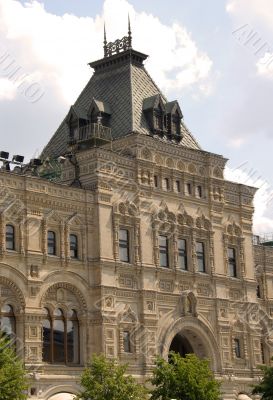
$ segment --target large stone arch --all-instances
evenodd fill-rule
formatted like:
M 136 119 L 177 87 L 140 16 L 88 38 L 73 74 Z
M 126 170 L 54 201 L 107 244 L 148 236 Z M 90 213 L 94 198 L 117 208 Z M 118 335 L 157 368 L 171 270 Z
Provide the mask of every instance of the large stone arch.
M 25 301 L 25 297 L 23 293 L 15 283 L 10 279 L 4 276 L 0 276 L 0 298 L 2 295 L 2 291 L 1 287 L 7 288 L 10 289 L 10 290 L 15 298 L 18 305 L 21 309 L 24 309 L 26 304 Z
M 182 317 L 169 324 L 163 324 L 167 327 L 162 332 L 159 338 L 159 352 L 166 360 L 168 357 L 169 349 L 174 338 L 177 334 L 181 334 L 186 337 L 194 351 L 199 348 L 198 356 L 210 359 L 211 367 L 216 373 L 221 371 L 220 353 L 218 345 L 213 333 L 207 325 L 199 318 L 191 316 L 186 317 Z
M 76 394 L 80 392 L 81 389 L 80 386 L 75 383 L 70 384 L 72 385 L 67 384 L 57 385 L 53 387 L 52 386 L 43 394 L 43 398 L 46 400 L 58 400 L 58 395 L 60 395 L 60 400 L 65 400 L 65 397 L 61 397 L 61 395 L 69 395 L 75 396 Z M 67 400 L 71 399 L 67 396 L 68 398 Z M 56 395 L 57 399 L 53 397 L 55 397 Z
M 85 298 L 80 290 L 74 285 L 68 282 L 59 282 L 55 283 L 49 284 L 42 294 L 40 302 L 40 306 L 42 306 L 50 292 L 56 291 L 59 289 L 64 289 L 74 294 L 78 300 L 79 303 L 84 311 L 87 311 L 87 304 Z

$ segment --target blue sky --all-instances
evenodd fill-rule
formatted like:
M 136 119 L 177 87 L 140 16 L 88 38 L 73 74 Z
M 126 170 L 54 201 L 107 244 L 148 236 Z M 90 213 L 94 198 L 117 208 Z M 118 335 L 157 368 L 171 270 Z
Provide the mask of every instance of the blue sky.
M 269 0 L 168 0 L 127 0 L 54 0 L 34 1 L 0 0 L 0 114 L 2 127 L 1 146 L 13 153 L 23 153 L 29 157 L 39 153 L 59 124 L 91 74 L 86 64 L 102 56 L 102 26 L 106 20 L 108 40 L 115 39 L 126 33 L 126 18 L 128 11 L 131 15 L 133 34 L 133 47 L 150 55 L 146 67 L 169 99 L 178 99 L 183 111 L 185 122 L 205 150 L 221 154 L 229 158 L 227 174 L 229 178 L 262 188 L 256 200 L 257 208 L 255 226 L 258 231 L 273 231 L 273 173 L 270 167 L 273 137 L 272 123 L 273 67 L 273 2 Z M 37 102 L 33 102 L 5 73 L 1 57 L 6 52 L 14 62 L 13 67 L 20 67 L 20 73 L 28 74 L 28 85 L 32 85 L 33 92 L 37 88 L 37 97 L 41 96 Z

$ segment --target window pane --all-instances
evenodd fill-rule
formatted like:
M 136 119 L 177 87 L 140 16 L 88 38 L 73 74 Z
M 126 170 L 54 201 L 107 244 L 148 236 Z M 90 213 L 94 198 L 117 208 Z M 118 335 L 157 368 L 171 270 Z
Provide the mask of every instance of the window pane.
M 235 353 L 235 354 L 237 358 L 241 358 L 240 342 L 239 339 L 234 339 Z
M 67 323 L 67 361 L 70 363 L 78 363 L 79 361 L 79 330 L 78 321 L 76 320 L 68 320 Z
M 44 319 L 42 322 L 42 326 L 43 342 L 42 355 L 43 361 L 47 362 L 51 362 L 51 324 L 49 319 Z
M 236 277 L 237 273 L 236 269 L 236 252 L 234 248 L 228 248 L 228 255 L 229 271 L 229 275 L 232 277 Z
M 14 250 L 15 248 L 15 242 L 14 227 L 11 225 L 6 225 L 6 249 L 9 250 Z
M 186 240 L 182 239 L 179 239 L 178 242 L 178 267 L 183 270 L 187 270 L 187 257 L 186 244 Z
M 1 312 L 4 313 L 13 314 L 13 309 L 11 305 L 7 304 L 3 305 L 1 308 Z
M 48 231 L 48 254 L 51 255 L 56 255 L 56 242 L 55 233 L 51 231 Z
M 64 340 L 64 321 L 62 320 L 54 320 L 53 339 L 54 362 L 65 362 Z
M 71 234 L 70 237 L 70 257 L 73 258 L 78 258 L 78 243 L 77 236 L 73 234 Z
M 124 352 L 130 353 L 131 351 L 130 334 L 128 331 L 124 331 L 123 334 L 123 344 Z
M 159 236 L 159 262 L 161 267 L 167 267 L 169 266 L 168 251 L 168 240 L 166 236 Z
M 202 242 L 196 242 L 196 248 L 197 262 L 198 272 L 205 272 L 205 258 L 204 247 L 204 243 Z
M 125 262 L 129 262 L 129 233 L 128 231 L 124 229 L 120 229 L 119 234 L 119 255 L 120 261 Z
M 180 192 L 180 181 L 176 181 L 175 186 L 176 184 L 176 191 L 179 192 Z
M 55 310 L 54 311 L 54 316 L 59 317 L 63 317 L 63 311 L 59 308 Z

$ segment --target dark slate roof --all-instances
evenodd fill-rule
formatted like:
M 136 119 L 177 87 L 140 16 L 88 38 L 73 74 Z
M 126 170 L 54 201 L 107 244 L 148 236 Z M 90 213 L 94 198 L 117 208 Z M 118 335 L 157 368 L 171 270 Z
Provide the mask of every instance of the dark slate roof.
M 107 104 L 111 112 L 111 126 L 113 140 L 136 131 L 150 136 L 149 127 L 143 112 L 143 105 L 144 99 L 160 94 L 165 102 L 167 101 L 142 64 L 139 60 L 139 56 L 143 56 L 142 61 L 147 57 L 131 49 L 126 52 L 120 53 L 119 57 L 115 56 L 112 64 L 108 62 L 111 58 L 101 60 L 102 67 L 97 67 L 99 61 L 90 65 L 95 65 L 95 72 L 79 96 L 73 107 L 79 116 L 87 115 L 88 111 L 93 100 Z M 47 156 L 56 157 L 67 152 L 67 144 L 69 133 L 65 118 L 43 151 L 42 156 L 43 158 Z M 182 121 L 182 127 L 181 131 L 184 136 L 179 145 L 197 149 L 201 148 Z M 138 62 L 134 62 L 134 53 L 138 58 Z

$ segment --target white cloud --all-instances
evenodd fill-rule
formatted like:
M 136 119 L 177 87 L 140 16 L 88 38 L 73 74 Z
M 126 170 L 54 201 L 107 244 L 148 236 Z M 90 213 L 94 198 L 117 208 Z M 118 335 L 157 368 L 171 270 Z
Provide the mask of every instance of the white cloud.
M 246 162 L 235 168 L 226 167 L 225 172 L 225 178 L 229 180 L 250 186 L 258 188 L 254 200 L 254 204 L 255 210 L 253 220 L 253 227 L 254 233 L 260 234 L 263 233 L 267 233 L 273 231 L 273 220 L 266 217 L 266 213 L 268 209 L 272 206 L 273 198 L 273 187 L 265 180 L 261 176 L 258 171 L 250 167 L 247 162 Z
M 241 137 L 235 137 L 237 138 L 233 138 L 228 141 L 228 146 L 234 148 L 238 149 L 239 148 L 243 145 L 245 144 L 246 140 L 245 138 Z
M 14 85 L 11 81 L 6 78 L 0 78 L 0 101 L 5 100 L 13 100 L 16 96 L 16 89 Z
M 127 16 L 130 12 L 133 31 L 133 44 L 136 49 L 152 55 L 147 64 L 147 68 L 160 87 L 167 91 L 173 88 L 179 89 L 189 85 L 197 84 L 196 89 L 204 93 L 210 93 L 203 90 L 212 67 L 212 62 L 206 53 L 199 50 L 197 45 L 185 28 L 176 23 L 171 26 L 164 25 L 158 18 L 144 12 L 138 12 L 125 0 L 105 0 L 102 14 L 93 18 L 70 15 L 56 16 L 46 11 L 40 2 L 33 0 L 23 4 L 15 0 L 0 0 L 0 37 L 15 58 L 17 64 L 22 66 L 26 72 L 33 74 L 39 73 L 42 82 L 53 84 L 66 103 L 72 104 L 92 73 L 86 63 L 103 57 L 102 41 L 104 19 L 106 21 L 108 40 L 114 40 L 127 34 Z

